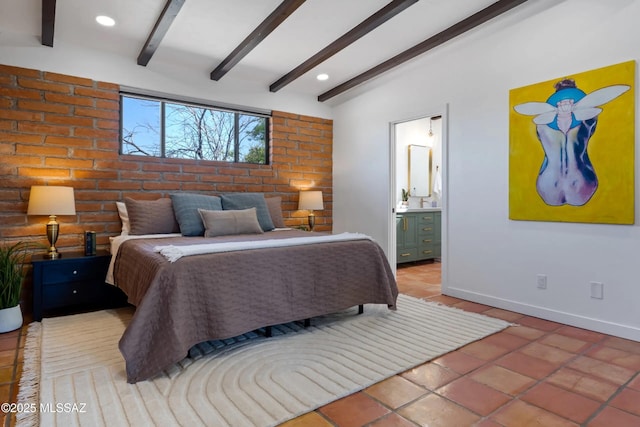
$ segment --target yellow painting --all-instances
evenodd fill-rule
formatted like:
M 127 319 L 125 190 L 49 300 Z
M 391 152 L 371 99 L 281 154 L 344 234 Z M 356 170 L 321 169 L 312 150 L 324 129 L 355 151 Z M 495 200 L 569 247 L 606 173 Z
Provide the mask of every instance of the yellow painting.
M 635 60 L 606 67 L 558 78 L 511 90 L 509 98 L 509 134 L 510 139 L 509 170 L 509 218 L 515 220 L 548 221 L 592 223 L 634 224 L 634 183 L 635 109 L 634 96 Z

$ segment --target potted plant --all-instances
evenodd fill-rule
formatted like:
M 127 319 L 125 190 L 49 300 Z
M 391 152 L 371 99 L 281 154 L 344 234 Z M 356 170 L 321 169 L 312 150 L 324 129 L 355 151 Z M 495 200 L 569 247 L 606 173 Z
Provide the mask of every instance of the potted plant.
M 402 206 L 406 207 L 408 206 L 408 202 L 410 195 L 410 190 L 405 190 L 403 187 L 402 190 Z
M 22 326 L 23 320 L 19 303 L 22 284 L 24 276 L 23 271 L 23 266 L 25 258 L 27 254 L 27 244 L 23 242 L 19 242 L 10 246 L 6 245 L 0 246 L 0 333 L 11 331 L 17 329 Z

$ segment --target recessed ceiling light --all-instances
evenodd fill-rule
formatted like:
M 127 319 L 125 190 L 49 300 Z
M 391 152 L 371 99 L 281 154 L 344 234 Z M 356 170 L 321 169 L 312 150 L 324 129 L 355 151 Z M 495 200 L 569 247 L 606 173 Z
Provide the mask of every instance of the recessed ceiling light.
M 318 74 L 316 78 L 320 81 L 324 81 L 329 79 L 329 75 L 325 73 L 320 73 L 322 74 Z
M 97 22 L 101 25 L 110 27 L 115 25 L 115 20 L 112 18 L 104 15 L 100 15 L 95 18 Z

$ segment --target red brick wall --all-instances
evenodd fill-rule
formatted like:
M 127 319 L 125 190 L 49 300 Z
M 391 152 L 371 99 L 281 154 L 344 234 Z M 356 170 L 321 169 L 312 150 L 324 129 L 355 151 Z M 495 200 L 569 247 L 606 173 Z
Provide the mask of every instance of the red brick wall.
M 325 211 L 317 211 L 317 230 L 332 230 L 332 120 L 274 111 L 271 122 L 272 147 L 270 165 L 229 164 L 221 162 L 150 158 L 118 154 L 119 144 L 119 85 L 43 71 L 0 65 L 0 243 L 8 241 L 29 240 L 46 243 L 45 231 L 46 217 L 27 217 L 26 213 L 31 185 L 66 185 L 74 187 L 77 215 L 59 217 L 61 235 L 56 246 L 61 250 L 82 250 L 84 230 L 97 231 L 99 248 L 108 248 L 108 237 L 120 233 L 120 223 L 114 202 L 127 197 L 154 199 L 177 191 L 217 194 L 228 192 L 262 192 L 269 196 L 281 195 L 286 225 L 294 226 L 306 223 L 306 212 L 297 211 L 298 190 L 310 188 L 324 191 Z

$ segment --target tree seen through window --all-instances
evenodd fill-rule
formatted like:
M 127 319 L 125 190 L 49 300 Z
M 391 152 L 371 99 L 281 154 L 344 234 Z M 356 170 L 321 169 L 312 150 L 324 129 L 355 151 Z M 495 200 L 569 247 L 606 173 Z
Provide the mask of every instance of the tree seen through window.
M 226 111 L 207 107 L 122 95 L 122 105 L 121 154 L 161 157 L 266 164 L 267 154 L 267 117 L 242 112 Z

